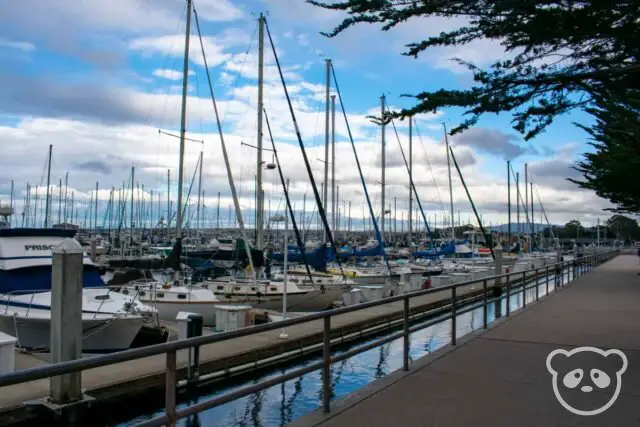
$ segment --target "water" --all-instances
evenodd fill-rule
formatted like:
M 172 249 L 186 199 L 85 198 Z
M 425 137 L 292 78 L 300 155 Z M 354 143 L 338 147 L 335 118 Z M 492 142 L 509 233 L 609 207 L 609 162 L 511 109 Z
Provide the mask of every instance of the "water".
M 269 388 L 246 397 L 203 412 L 194 417 L 180 420 L 177 425 L 186 427 L 207 426 L 281 426 L 322 407 L 322 386 L 321 371 L 314 371 L 303 376 Z M 331 372 L 332 400 L 341 398 L 402 367 L 403 340 L 401 338 L 334 364 Z M 316 362 L 320 359 L 315 357 L 294 365 L 252 375 L 251 380 L 199 388 L 197 396 L 178 395 L 179 408 L 267 379 Z M 410 361 L 415 360 L 450 343 L 451 320 L 444 320 L 439 323 L 412 334 L 410 338 Z M 146 401 L 149 408 L 141 408 L 135 417 L 108 421 L 102 425 L 123 427 L 130 426 L 163 413 L 164 394 L 156 394 Z M 460 337 L 483 327 L 482 306 L 476 306 L 474 310 L 456 317 L 456 336 Z M 506 297 L 487 306 L 487 318 L 489 324 L 506 313 Z M 522 292 L 512 291 L 509 302 L 511 312 L 522 307 Z M 539 296 L 546 296 L 546 278 L 540 278 L 538 284 Z M 527 303 L 535 301 L 536 291 L 534 287 L 526 292 Z M 334 353 L 339 354 L 357 345 L 352 345 Z M 550 289 L 553 290 L 553 278 L 550 278 Z

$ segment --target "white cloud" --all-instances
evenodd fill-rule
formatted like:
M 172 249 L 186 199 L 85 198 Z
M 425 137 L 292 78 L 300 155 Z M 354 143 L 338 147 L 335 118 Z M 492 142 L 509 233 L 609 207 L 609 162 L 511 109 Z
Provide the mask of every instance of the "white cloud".
M 154 76 L 170 80 L 178 80 L 182 79 L 183 75 L 183 73 L 179 71 L 175 70 L 167 69 L 155 69 L 152 73 Z M 191 70 L 189 70 L 188 74 L 193 76 L 194 72 Z
M 31 52 L 36 49 L 35 45 L 32 43 L 21 41 L 16 41 L 0 38 L 0 48 L 4 48 L 13 49 L 19 50 L 23 52 Z

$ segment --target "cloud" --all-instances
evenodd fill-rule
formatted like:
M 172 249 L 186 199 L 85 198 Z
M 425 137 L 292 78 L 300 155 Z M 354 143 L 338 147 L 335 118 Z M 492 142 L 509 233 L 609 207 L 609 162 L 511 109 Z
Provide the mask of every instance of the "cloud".
M 106 162 L 100 161 L 87 161 L 83 162 L 76 162 L 73 164 L 76 170 L 85 171 L 95 172 L 106 175 L 110 174 L 112 170 L 110 166 Z
M 35 45 L 32 43 L 20 41 L 14 41 L 0 38 L 0 48 L 4 48 L 15 49 L 19 50 L 23 52 L 31 52 L 36 49 Z
M 459 145 L 473 147 L 485 152 L 493 154 L 506 160 L 512 160 L 524 154 L 536 154 L 535 150 L 530 147 L 524 147 L 514 142 L 521 139 L 511 134 L 507 134 L 499 130 L 486 128 L 476 127 L 454 136 L 450 138 L 452 145 Z
M 155 69 L 152 73 L 153 76 L 170 80 L 181 80 L 183 76 L 183 73 L 179 71 L 168 69 Z M 188 75 L 192 75 L 195 73 L 191 70 L 189 70 Z

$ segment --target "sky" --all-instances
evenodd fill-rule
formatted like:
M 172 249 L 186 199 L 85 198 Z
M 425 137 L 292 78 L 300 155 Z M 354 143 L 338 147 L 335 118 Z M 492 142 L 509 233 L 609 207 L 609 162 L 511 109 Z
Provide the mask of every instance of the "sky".
M 13 179 L 17 217 L 23 214 L 27 183 L 32 186 L 32 200 L 37 187 L 41 201 L 46 189 L 48 149 L 53 146 L 51 173 L 52 222 L 58 221 L 59 182 L 68 175 L 68 199 L 72 192 L 81 222 L 98 185 L 99 224 L 103 223 L 111 189 L 129 185 L 132 165 L 135 169 L 136 197 L 156 200 L 154 217 L 167 214 L 167 191 L 175 207 L 179 158 L 179 139 L 186 9 L 184 0 L 112 0 L 106 3 L 86 0 L 25 0 L 5 4 L 0 19 L 0 138 L 3 148 L 3 165 L 0 169 L 0 201 L 9 202 Z M 202 36 L 202 46 L 192 17 L 186 117 L 187 135 L 184 158 L 184 193 L 188 193 L 195 175 L 189 203 L 196 203 L 198 158 L 203 151 L 202 184 L 204 217 L 212 220 L 219 192 L 221 216 L 225 218 L 232 200 L 203 59 L 204 51 L 221 120 L 233 177 L 247 224 L 253 223 L 257 144 L 258 14 L 265 13 L 302 139 L 318 186 L 323 181 L 325 146 L 325 59 L 332 59 L 346 115 L 336 99 L 335 181 L 342 216 L 347 213 L 349 201 L 354 225 L 362 218 L 365 199 L 347 129 L 348 122 L 376 216 L 381 213 L 382 129 L 366 117 L 379 113 L 382 95 L 389 109 L 412 106 L 412 100 L 401 95 L 442 88 L 463 89 L 472 85 L 472 75 L 451 60 L 458 57 L 483 68 L 506 56 L 498 40 L 481 40 L 466 46 L 432 49 L 417 58 L 402 56 L 406 44 L 460 26 L 460 18 L 413 19 L 386 33 L 373 25 L 361 24 L 332 39 L 321 36 L 344 17 L 343 13 L 319 9 L 300 0 L 194 0 Z M 509 114 L 485 117 L 473 128 L 449 139 L 471 196 L 485 224 L 507 222 L 507 159 L 520 175 L 522 199 L 525 162 L 533 185 L 535 222 L 563 224 L 574 218 L 589 226 L 610 216 L 608 202 L 566 180 L 580 176 L 572 167 L 589 148 L 586 134 L 573 124 L 590 122 L 582 112 L 559 117 L 545 133 L 527 143 L 512 129 Z M 449 109 L 416 117 L 412 140 L 414 181 L 429 223 L 441 225 L 449 213 L 449 186 L 443 124 L 450 128 L 460 123 L 462 111 Z M 313 210 L 313 195 L 269 39 L 265 33 L 264 104 L 285 177 L 290 180 L 290 193 L 296 209 Z M 409 180 L 400 147 L 409 155 L 408 122 L 386 127 L 386 202 L 400 219 L 408 216 Z M 262 151 L 266 217 L 283 210 L 283 191 L 276 171 L 265 167 L 274 161 L 272 151 Z M 471 204 L 452 165 L 452 187 L 455 216 L 465 223 L 472 217 Z M 272 147 L 265 124 L 263 148 Z M 513 223 L 515 219 L 516 188 L 512 184 Z M 338 95 L 332 80 L 330 94 Z M 540 218 L 543 206 L 547 218 Z

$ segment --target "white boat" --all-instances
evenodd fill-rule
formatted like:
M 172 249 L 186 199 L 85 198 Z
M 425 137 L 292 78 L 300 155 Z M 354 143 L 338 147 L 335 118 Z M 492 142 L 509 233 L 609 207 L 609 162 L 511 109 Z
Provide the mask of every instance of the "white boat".
M 108 353 L 128 349 L 144 324 L 156 321 L 155 310 L 129 297 L 113 292 L 106 288 L 83 289 L 82 298 L 82 353 Z M 49 351 L 51 320 L 51 292 L 33 292 L 28 293 L 0 295 L 0 330 L 17 338 L 19 347 L 31 351 Z
M 202 314 L 205 326 L 213 325 L 215 320 L 215 305 L 224 302 L 219 299 L 212 290 L 201 287 L 188 286 L 180 285 L 176 286 L 166 283 L 155 281 L 150 282 L 146 281 L 133 282 L 116 289 L 120 294 L 131 296 L 139 301 L 156 309 L 160 320 L 175 321 L 179 312 L 189 312 Z
M 256 280 L 229 276 L 203 282 L 198 285 L 213 290 L 219 295 L 223 295 L 226 302 L 234 302 L 248 304 L 257 309 L 274 310 L 282 309 L 282 302 L 284 295 L 284 280 Z M 317 286 L 304 286 L 288 280 L 286 291 L 287 295 L 287 310 L 304 312 L 325 310 L 331 308 L 334 302 L 339 300 L 347 284 L 330 286 L 321 285 Z

